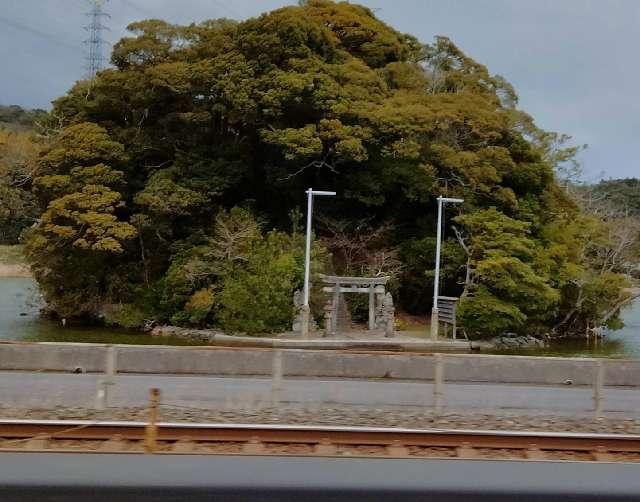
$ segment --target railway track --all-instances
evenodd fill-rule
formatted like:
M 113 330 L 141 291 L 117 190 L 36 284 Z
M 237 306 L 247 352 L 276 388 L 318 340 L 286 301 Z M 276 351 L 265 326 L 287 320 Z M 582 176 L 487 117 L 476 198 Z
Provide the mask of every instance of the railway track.
M 640 435 L 553 433 L 510 431 L 430 430 L 359 427 L 324 427 L 289 425 L 159 423 L 152 425 L 141 422 L 105 422 L 38 420 L 1 420 L 0 425 L 0 451 L 122 453 L 257 455 L 420 458 L 503 459 L 640 462 Z

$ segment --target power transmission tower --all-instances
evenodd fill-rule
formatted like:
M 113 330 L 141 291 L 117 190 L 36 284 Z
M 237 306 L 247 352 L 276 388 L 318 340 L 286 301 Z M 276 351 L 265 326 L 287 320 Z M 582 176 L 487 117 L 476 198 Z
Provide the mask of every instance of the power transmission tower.
M 103 23 L 103 19 L 111 17 L 101 9 L 107 0 L 90 0 L 92 7 L 91 11 L 85 14 L 90 18 L 90 23 L 84 27 L 89 33 L 89 37 L 85 42 L 89 48 L 87 56 L 87 79 L 93 79 L 98 71 L 102 69 L 104 65 L 103 46 L 108 43 L 102 37 L 102 32 L 109 29 Z

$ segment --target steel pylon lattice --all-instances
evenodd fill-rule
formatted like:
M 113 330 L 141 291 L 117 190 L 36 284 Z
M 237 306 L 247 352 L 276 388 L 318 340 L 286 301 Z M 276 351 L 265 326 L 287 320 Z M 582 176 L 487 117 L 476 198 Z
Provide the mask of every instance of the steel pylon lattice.
M 103 52 L 103 48 L 107 43 L 102 36 L 102 32 L 110 29 L 102 23 L 105 18 L 110 18 L 109 14 L 103 11 L 103 6 L 107 0 L 90 0 L 91 7 L 91 11 L 86 13 L 90 20 L 89 24 L 84 27 L 89 34 L 89 38 L 84 41 L 88 46 L 88 52 L 86 57 L 87 63 L 86 68 L 87 72 L 86 77 L 89 79 L 93 79 L 98 71 L 103 70 L 105 59 Z

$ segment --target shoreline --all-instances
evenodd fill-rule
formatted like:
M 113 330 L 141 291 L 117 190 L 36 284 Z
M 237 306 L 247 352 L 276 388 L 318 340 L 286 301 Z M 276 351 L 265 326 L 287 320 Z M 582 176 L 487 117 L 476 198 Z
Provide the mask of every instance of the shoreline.
M 0 263 L 0 278 L 31 278 L 32 275 L 27 265 L 17 264 L 10 264 Z
M 230 335 L 215 329 L 203 329 L 185 328 L 169 325 L 160 325 L 154 327 L 150 332 L 151 336 L 163 337 L 170 336 L 203 343 L 211 346 L 285 349 L 345 350 L 373 350 L 403 352 L 471 352 L 471 343 L 462 340 L 456 341 L 444 339 L 435 341 L 407 336 L 397 332 L 396 336 L 388 338 L 366 332 L 360 337 L 325 337 L 319 332 L 316 337 L 305 339 L 288 332 L 279 333 L 266 336 Z
M 32 276 L 30 269 L 24 258 L 23 251 L 23 246 L 19 245 L 0 245 L 0 278 L 31 278 Z

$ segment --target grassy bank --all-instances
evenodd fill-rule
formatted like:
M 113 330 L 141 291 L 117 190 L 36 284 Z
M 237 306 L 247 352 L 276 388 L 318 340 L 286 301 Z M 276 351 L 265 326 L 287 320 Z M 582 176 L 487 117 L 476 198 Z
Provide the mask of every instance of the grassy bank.
M 29 277 L 30 273 L 27 265 L 24 259 L 21 246 L 0 245 L 0 277 Z

